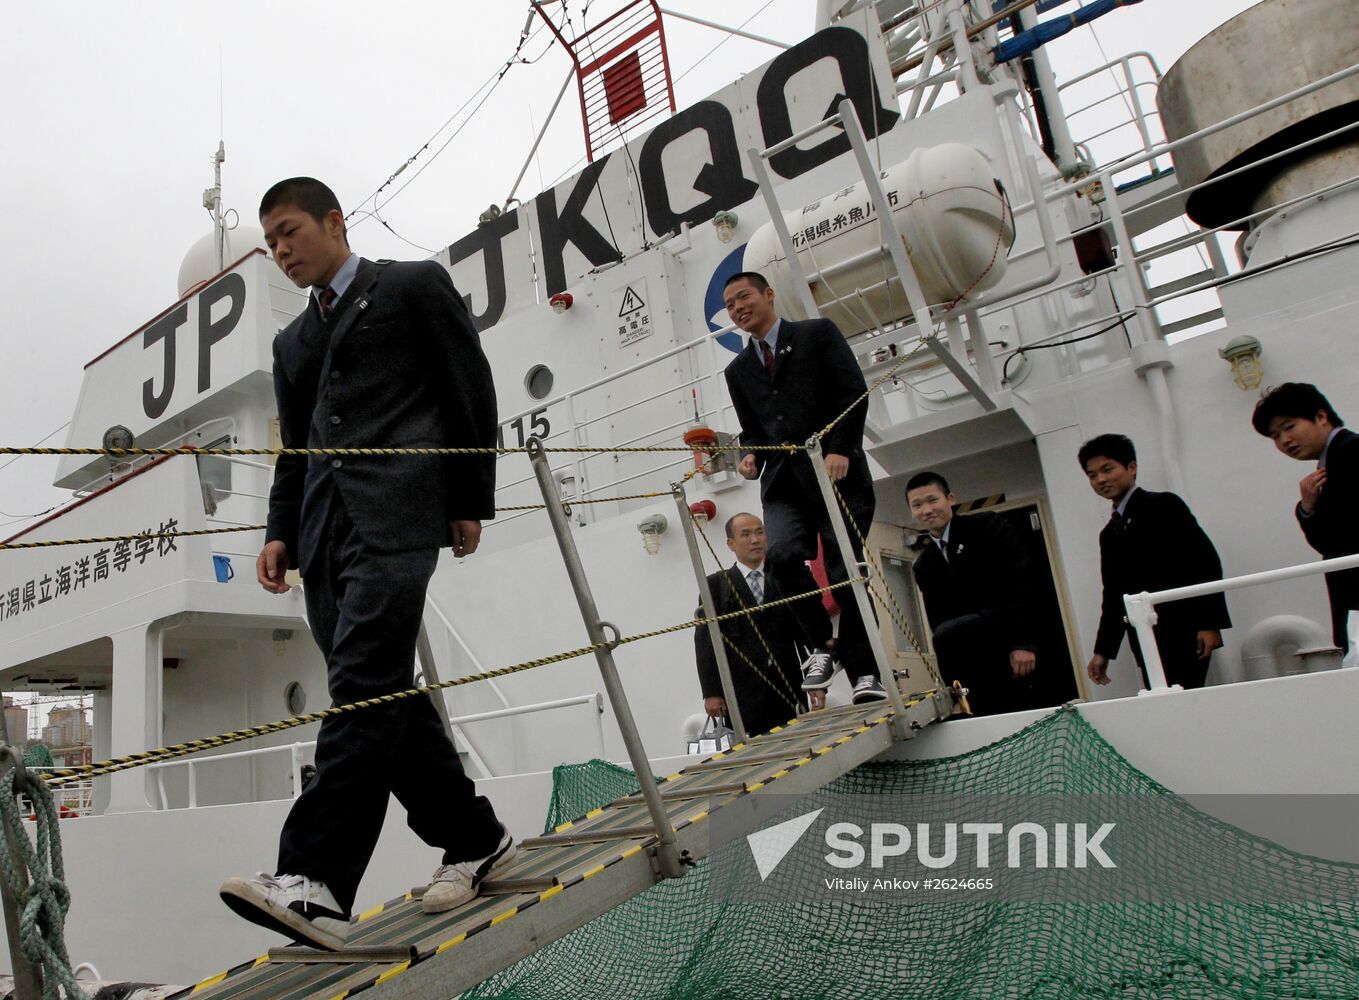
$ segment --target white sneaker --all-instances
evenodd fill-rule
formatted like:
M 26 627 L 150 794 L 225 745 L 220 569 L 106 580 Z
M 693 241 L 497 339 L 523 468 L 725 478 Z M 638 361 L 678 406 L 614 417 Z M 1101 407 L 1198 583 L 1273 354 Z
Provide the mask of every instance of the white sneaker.
M 350 925 L 349 917 L 339 906 L 330 890 L 324 884 L 299 875 L 272 875 L 262 872 L 253 878 L 232 877 L 223 883 L 218 892 L 228 907 L 247 920 L 279 932 L 291 939 L 327 950 L 337 950 L 343 947 Z
M 516 849 L 510 832 L 505 828 L 502 837 L 493 853 L 481 858 L 442 865 L 436 870 L 429 886 L 421 898 L 423 913 L 439 913 L 462 906 L 477 896 L 481 881 L 494 871 L 507 865 L 516 856 Z

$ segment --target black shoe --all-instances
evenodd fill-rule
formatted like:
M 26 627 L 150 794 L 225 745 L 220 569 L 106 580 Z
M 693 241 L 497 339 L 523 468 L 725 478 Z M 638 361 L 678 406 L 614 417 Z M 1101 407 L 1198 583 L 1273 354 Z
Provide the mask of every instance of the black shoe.
M 802 689 L 806 691 L 815 690 L 823 690 L 829 687 L 838 666 L 833 660 L 830 654 L 824 651 L 819 650 L 811 653 L 802 664 L 803 678 Z
M 853 686 L 853 695 L 852 700 L 854 704 L 860 704 L 872 701 L 886 700 L 888 696 L 884 688 L 876 676 L 868 674 L 856 679 Z

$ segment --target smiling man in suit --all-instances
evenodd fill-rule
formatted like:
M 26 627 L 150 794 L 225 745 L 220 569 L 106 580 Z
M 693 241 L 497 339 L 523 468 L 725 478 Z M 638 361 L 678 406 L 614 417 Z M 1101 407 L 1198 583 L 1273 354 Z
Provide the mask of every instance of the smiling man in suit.
M 1092 658 L 1087 665 L 1088 676 L 1095 684 L 1109 684 L 1108 665 L 1120 648 L 1125 630 L 1145 685 L 1149 685 L 1136 633 L 1125 622 L 1124 594 L 1151 592 L 1222 579 L 1222 564 L 1215 547 L 1183 500 L 1176 493 L 1151 491 L 1138 487 L 1136 453 L 1132 440 L 1121 434 L 1102 434 L 1084 443 L 1077 456 L 1094 492 L 1112 504 L 1111 518 L 1099 534 L 1101 576 L 1103 587 L 1102 609 Z M 1222 645 L 1221 631 L 1232 626 L 1223 593 L 1157 604 L 1154 632 L 1167 683 L 1188 688 L 1203 688 L 1213 651 Z
M 1316 463 L 1316 467 L 1300 480 L 1295 516 L 1308 543 L 1326 559 L 1359 553 L 1359 436 L 1343 426 L 1344 422 L 1316 386 L 1308 383 L 1284 383 L 1265 392 L 1252 413 L 1253 428 L 1271 439 L 1280 452 L 1296 460 Z M 1347 622 L 1351 611 L 1359 608 L 1359 568 L 1325 574 L 1330 602 L 1334 642 L 1342 649 L 1348 650 Z
M 275 340 L 273 369 L 282 443 L 288 448 L 494 446 L 496 439 L 496 406 L 491 373 L 467 310 L 444 268 L 435 262 L 372 263 L 350 252 L 341 206 L 328 186 L 301 176 L 277 183 L 262 198 L 259 215 L 273 259 L 295 285 L 311 291 L 306 308 Z M 477 550 L 482 521 L 494 516 L 494 456 L 313 456 L 279 456 L 270 496 L 266 542 L 257 561 L 257 580 L 270 593 L 287 592 L 286 570 L 301 569 L 310 629 L 326 660 L 329 695 L 337 706 L 413 687 L 415 647 L 428 586 L 443 545 L 464 557 Z M 323 949 L 342 946 L 357 890 L 381 830 L 390 794 L 402 803 L 412 830 L 443 854 L 422 904 L 428 913 L 451 908 L 474 897 L 482 877 L 514 855 L 513 840 L 486 799 L 477 795 L 429 697 L 413 697 L 324 719 L 317 738 L 316 775 L 292 807 L 281 834 L 277 874 L 228 879 L 220 890 L 225 903 L 247 919 Z
M 841 494 L 860 535 L 867 537 L 875 507 L 873 484 L 862 442 L 868 407 L 862 370 L 835 323 L 820 318 L 799 322 L 781 320 L 775 308 L 775 294 L 764 277 L 756 272 L 740 272 L 726 280 L 723 302 L 733 322 L 750 337 L 747 345 L 725 369 L 726 382 L 740 423 L 742 445 L 802 444 L 835 421 L 822 441 L 826 470 Z M 806 562 L 816 557 L 818 536 L 824 550 L 826 574 L 832 583 L 848 579 L 846 564 L 836 542 L 814 472 L 805 453 L 749 452 L 744 455 L 738 469 L 746 479 L 760 479 L 764 520 L 770 548 L 768 558 L 777 577 L 801 593 L 817 588 Z M 835 653 L 852 683 L 854 703 L 886 699 L 856 599 L 847 589 L 837 593 L 840 614 Z M 835 663 L 826 650 L 819 650 L 805 663 L 804 690 L 825 690 L 833 679 Z M 864 558 L 854 527 L 849 528 L 854 560 Z
M 1013 528 L 997 514 L 985 512 L 956 517 L 957 500 L 942 475 L 924 471 L 908 480 L 905 496 L 913 517 L 929 532 L 929 541 L 913 565 L 913 573 L 925 605 L 941 673 L 947 682 L 958 681 L 970 690 L 969 701 L 974 715 L 987 715 L 1026 709 L 1036 704 L 1035 677 L 1038 661 L 1026 599 L 1031 590 L 1029 561 Z
M 724 643 L 733 655 L 728 657 L 735 694 L 746 730 L 752 737 L 788 722 L 811 700 L 811 708 L 824 707 L 824 690 L 803 692 L 798 643 L 805 649 L 821 648 L 831 635 L 831 624 L 818 594 L 792 604 L 775 607 L 744 617 L 730 619 L 719 624 Z M 750 609 L 787 596 L 767 565 L 765 527 L 757 516 L 743 512 L 730 517 L 725 526 L 727 545 L 737 559 L 733 566 L 707 576 L 718 616 Z M 694 631 L 697 668 L 706 712 L 711 717 L 730 718 L 708 629 L 700 628 Z M 705 617 L 700 607 L 696 617 Z

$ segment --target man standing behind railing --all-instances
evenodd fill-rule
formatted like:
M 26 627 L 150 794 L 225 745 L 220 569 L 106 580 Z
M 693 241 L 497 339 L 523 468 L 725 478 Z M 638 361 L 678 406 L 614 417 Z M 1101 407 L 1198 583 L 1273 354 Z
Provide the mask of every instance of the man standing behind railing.
M 275 261 L 295 285 L 312 292 L 303 313 L 274 339 L 274 381 L 283 444 L 288 448 L 484 447 L 496 444 L 496 407 L 491 373 L 465 305 L 444 269 L 435 262 L 369 262 L 351 253 L 339 204 L 331 189 L 311 178 L 291 178 L 274 185 L 261 200 L 260 221 Z M 326 661 L 329 693 L 335 705 L 390 695 L 413 686 L 415 648 L 429 581 L 445 544 L 461 557 L 477 550 L 483 520 L 494 516 L 494 456 L 312 456 L 279 456 L 271 492 L 266 542 L 257 562 L 258 582 L 271 593 L 287 592 L 286 571 L 295 565 L 303 576 L 309 625 Z M 421 904 L 427 913 L 452 908 L 474 897 L 485 874 L 514 855 L 513 841 L 485 797 L 478 796 L 429 697 L 416 696 L 324 718 L 317 738 L 316 775 L 295 802 L 282 830 L 276 874 L 226 880 L 219 892 L 229 908 L 251 921 L 322 948 L 341 948 L 358 887 L 379 837 L 390 795 L 406 808 L 408 825 L 426 842 L 442 851 L 442 861 Z
M 826 318 L 797 322 L 780 320 L 774 305 L 775 294 L 764 277 L 756 272 L 741 272 L 726 280 L 723 303 L 735 325 L 751 336 L 745 349 L 726 367 L 725 375 L 744 445 L 802 444 L 834 422 L 822 441 L 826 471 L 839 490 L 849 513 L 852 559 L 863 559 L 857 535 L 867 536 L 876 506 L 872 480 L 862 443 L 867 410 L 863 372 L 839 329 Z M 817 588 L 806 562 L 816 557 L 818 535 L 823 545 L 827 575 L 833 584 L 848 577 L 844 556 L 835 542 L 828 513 L 806 454 L 752 452 L 744 455 L 738 469 L 746 479 L 761 479 L 761 497 L 773 574 L 800 593 Z M 852 682 L 854 703 L 886 699 L 855 596 L 846 590 L 839 595 L 840 617 L 836 654 Z M 830 656 L 819 650 L 805 664 L 803 690 L 824 690 L 830 686 L 835 668 Z
M 1103 591 L 1102 611 L 1093 654 L 1086 671 L 1094 684 L 1109 684 L 1108 662 L 1116 656 L 1126 630 L 1145 685 L 1150 686 L 1137 636 L 1125 623 L 1124 594 L 1164 590 L 1222 579 L 1222 565 L 1216 549 L 1183 500 L 1174 493 L 1148 491 L 1137 486 L 1137 463 L 1133 441 L 1121 434 L 1102 434 L 1083 444 L 1077 457 L 1095 493 L 1113 504 L 1111 519 L 1099 534 Z M 1157 605 L 1154 632 L 1167 684 L 1191 688 L 1204 687 L 1212 651 L 1222 645 L 1221 631 L 1232 626 L 1223 594 L 1219 593 Z
M 1316 468 L 1299 482 L 1300 499 L 1294 511 L 1307 542 L 1326 559 L 1359 553 L 1359 435 L 1349 430 L 1323 394 L 1311 383 L 1284 383 L 1266 391 L 1253 410 L 1252 423 L 1257 432 L 1272 439 L 1279 451 L 1299 461 L 1316 462 Z M 1334 642 L 1343 650 L 1348 650 L 1347 622 L 1351 611 L 1359 608 L 1359 570 L 1347 570 L 1325 574 L 1330 602 Z

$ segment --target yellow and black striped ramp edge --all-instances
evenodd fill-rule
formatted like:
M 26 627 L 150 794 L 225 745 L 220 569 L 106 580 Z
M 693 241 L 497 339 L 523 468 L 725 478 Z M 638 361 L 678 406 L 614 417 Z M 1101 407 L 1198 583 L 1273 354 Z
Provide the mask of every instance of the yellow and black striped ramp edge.
M 416 957 L 394 964 L 304 964 L 271 962 L 266 955 L 251 959 L 170 996 L 169 1000 L 336 1000 L 362 995 L 365 1000 L 447 1000 L 649 888 L 658 880 L 651 857 L 656 841 L 641 797 L 629 795 L 521 844 L 516 859 L 483 886 L 483 894 L 464 907 L 440 915 L 426 915 L 411 892 L 357 915 L 347 942 L 351 946 L 411 946 Z M 905 695 L 907 718 L 901 726 L 892 726 L 893 711 L 886 701 L 814 712 L 664 779 L 660 787 L 681 850 L 694 862 L 709 855 L 708 818 L 720 809 L 735 829 L 752 829 L 769 816 L 768 793 L 805 796 L 886 750 L 898 739 L 950 714 L 953 705 L 947 693 Z

